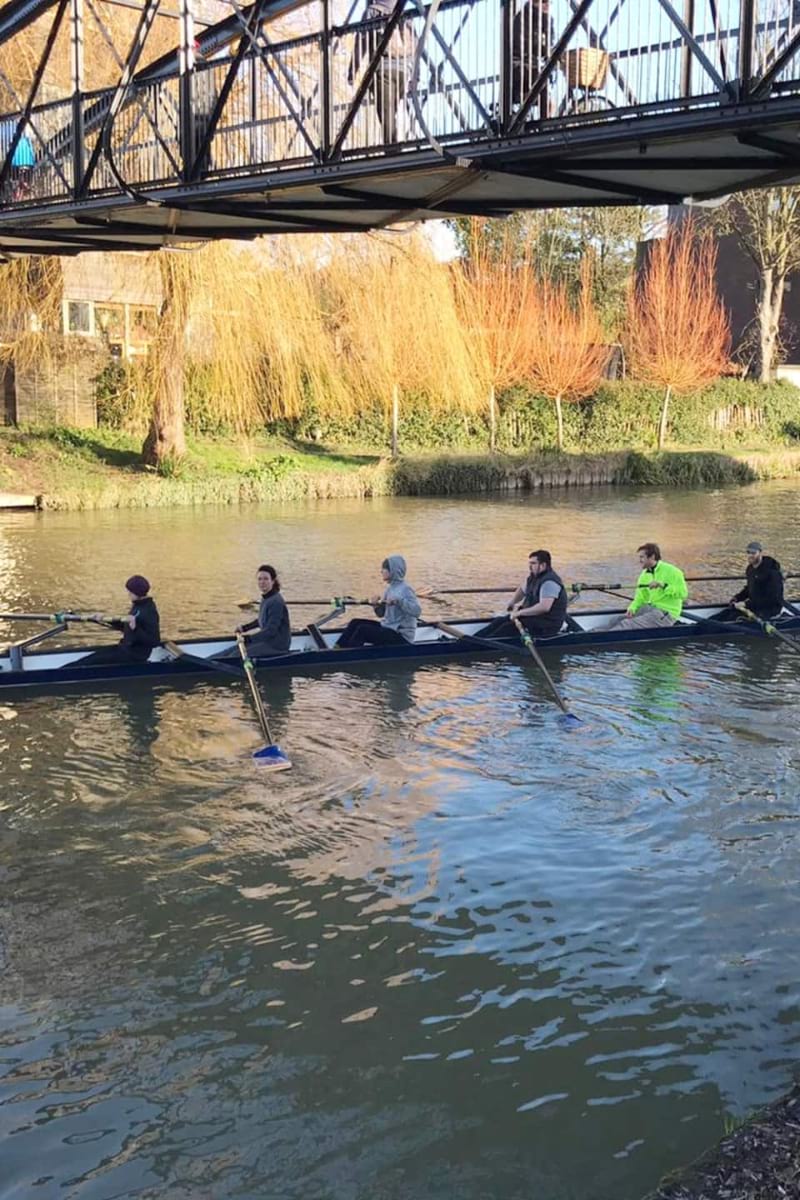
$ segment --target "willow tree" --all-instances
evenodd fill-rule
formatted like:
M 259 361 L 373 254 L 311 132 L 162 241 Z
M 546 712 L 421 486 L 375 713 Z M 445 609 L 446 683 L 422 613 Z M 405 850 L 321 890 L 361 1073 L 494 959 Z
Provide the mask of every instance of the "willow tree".
M 26 366 L 49 357 L 53 347 L 52 334 L 60 331 L 62 316 L 62 274 L 59 259 L 50 257 L 38 258 L 24 256 L 0 265 L 0 360 L 6 362 L 13 361 L 15 365 Z
M 340 362 L 355 407 L 368 407 L 377 400 L 391 413 L 392 451 L 397 455 L 400 399 L 405 392 L 422 395 L 433 409 L 475 410 L 480 405 L 480 390 L 475 377 L 472 358 L 457 311 L 447 269 L 435 259 L 416 233 L 400 237 L 384 236 L 338 244 L 326 269 L 326 283 L 336 300 L 336 324 L 342 352 Z
M 158 466 L 185 453 L 184 416 L 184 391 L 190 371 L 200 368 L 214 419 L 240 432 L 248 431 L 269 420 L 297 416 L 311 398 L 322 408 L 347 406 L 348 396 L 332 336 L 323 316 L 319 262 L 260 242 L 244 246 L 224 241 L 185 251 L 161 250 L 154 256 L 160 270 L 162 294 L 158 331 L 143 385 L 152 399 L 151 425 L 143 451 L 146 461 Z
M 167 463 L 179 460 L 186 452 L 184 391 L 187 324 L 195 263 L 191 250 L 184 255 L 177 250 L 164 249 L 157 256 L 162 292 L 156 339 L 151 349 L 151 381 L 153 400 L 149 431 L 142 449 L 142 456 L 146 464 L 165 469 Z
M 605 344 L 602 326 L 593 301 L 591 271 L 588 262 L 583 265 L 577 295 L 563 282 L 547 278 L 542 279 L 529 306 L 527 315 L 530 322 L 527 374 L 532 386 L 539 392 L 554 401 L 557 420 L 557 445 L 560 450 L 564 448 L 563 401 L 572 401 L 591 395 L 598 386 L 609 356 L 609 347 Z
M 458 314 L 468 338 L 473 357 L 474 369 L 488 403 L 491 451 L 496 447 L 497 391 L 524 382 L 527 373 L 528 345 L 532 331 L 529 314 L 535 287 L 535 279 L 530 258 L 531 244 L 520 241 L 516 230 L 507 229 L 505 235 L 494 230 L 491 238 L 482 234 L 483 221 L 473 217 L 470 228 L 470 255 L 455 266 L 453 276 Z
M 672 395 L 690 392 L 705 385 L 722 374 L 729 360 L 730 330 L 728 315 L 718 295 L 715 282 L 717 250 L 712 238 L 707 234 L 698 236 L 692 221 L 685 221 L 680 227 L 671 229 L 665 238 L 649 243 L 646 262 L 629 294 L 627 332 L 629 359 L 633 374 L 640 379 L 657 385 L 664 389 L 658 433 L 658 447 L 663 450 L 668 424 L 669 406 Z

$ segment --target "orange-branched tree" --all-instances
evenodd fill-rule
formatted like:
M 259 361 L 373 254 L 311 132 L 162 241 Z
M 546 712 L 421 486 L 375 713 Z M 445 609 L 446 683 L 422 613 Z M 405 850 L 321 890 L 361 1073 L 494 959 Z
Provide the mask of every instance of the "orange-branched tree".
M 633 374 L 639 379 L 663 387 L 664 394 L 658 433 L 658 447 L 662 450 L 666 439 L 670 400 L 673 394 L 690 392 L 707 384 L 724 372 L 729 362 L 730 326 L 727 312 L 718 295 L 715 280 L 717 250 L 712 238 L 706 234 L 698 235 L 693 223 L 687 220 L 664 238 L 651 242 L 645 264 L 629 293 L 627 331 L 629 358 Z
M 531 241 L 522 241 L 506 226 L 499 234 L 493 229 L 489 237 L 485 220 L 471 218 L 469 225 L 469 255 L 453 267 L 453 277 L 458 315 L 468 341 L 475 374 L 488 401 L 491 450 L 496 448 L 496 391 L 525 382 L 529 357 L 530 307 L 536 284 L 531 261 Z
M 556 410 L 558 449 L 564 448 L 563 403 L 591 395 L 599 384 L 609 356 L 609 347 L 605 344 L 602 326 L 592 298 L 592 276 L 588 258 L 583 264 L 577 295 L 573 294 L 565 283 L 549 278 L 542 279 L 531 297 L 527 317 L 529 325 L 527 377 L 535 390 L 554 401 Z

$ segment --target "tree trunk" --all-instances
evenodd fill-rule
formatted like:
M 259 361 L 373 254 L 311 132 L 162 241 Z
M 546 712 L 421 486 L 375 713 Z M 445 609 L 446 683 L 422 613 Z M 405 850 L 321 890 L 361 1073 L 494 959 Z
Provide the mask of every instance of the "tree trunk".
M 162 468 L 166 462 L 180 460 L 186 453 L 185 429 L 184 378 L 185 340 L 188 311 L 189 288 L 181 256 L 162 250 L 158 257 L 163 295 L 159 316 L 159 332 L 154 351 L 154 402 L 150 428 L 142 450 L 143 460 L 149 465 Z
M 757 306 L 758 331 L 759 335 L 756 369 L 760 382 L 767 383 L 772 380 L 775 369 L 783 301 L 785 289 L 785 275 L 772 268 L 762 268 L 758 283 Z
M 489 411 L 490 433 L 490 451 L 494 452 L 496 448 L 496 396 L 494 386 L 491 385 L 489 395 Z
M 669 402 L 671 395 L 671 386 L 666 386 L 661 413 L 658 435 L 658 449 L 663 450 L 666 438 L 668 419 Z
M 392 390 L 392 413 L 391 436 L 391 452 L 392 458 L 396 459 L 399 455 L 399 387 L 395 383 Z
M 557 445 L 559 450 L 563 450 L 564 446 L 563 414 L 561 394 L 556 396 L 555 401 L 557 420 Z

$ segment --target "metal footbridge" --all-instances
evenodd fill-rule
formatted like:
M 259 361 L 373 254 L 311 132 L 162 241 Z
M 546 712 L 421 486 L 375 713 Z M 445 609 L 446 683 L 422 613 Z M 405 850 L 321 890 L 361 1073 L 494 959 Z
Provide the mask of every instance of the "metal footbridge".
M 188 0 L 136 0 L 135 32 L 124 47 L 115 46 L 104 0 L 13 0 L 0 9 L 0 54 L 38 28 L 41 49 L 24 90 L 0 69 L 0 234 L 0 254 L 61 254 L 101 248 L 132 250 L 213 238 L 314 231 L 362 231 L 407 220 L 574 205 L 665 204 L 690 198 L 710 200 L 739 189 L 800 182 L 800 0 L 378 0 L 339 11 L 338 0 L 258 0 L 248 5 L 226 0 L 224 19 L 203 27 Z M 119 70 L 111 86 L 87 91 L 83 44 L 89 22 L 110 41 Z M 168 11 L 174 20 L 175 48 L 154 57 L 149 47 L 157 19 Z M 57 52 L 69 56 L 68 82 L 56 99 L 43 87 Z

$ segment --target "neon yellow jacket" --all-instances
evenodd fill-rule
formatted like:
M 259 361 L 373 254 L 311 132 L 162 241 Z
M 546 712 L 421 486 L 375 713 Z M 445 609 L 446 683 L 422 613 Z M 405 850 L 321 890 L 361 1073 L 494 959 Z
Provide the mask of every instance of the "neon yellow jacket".
M 676 619 L 680 616 L 683 603 L 688 598 L 688 589 L 682 570 L 660 559 L 654 569 L 642 571 L 639 577 L 634 598 L 628 608 L 634 613 L 644 605 L 651 605 L 664 611 Z M 649 584 L 654 581 L 664 584 L 664 587 L 650 590 Z

